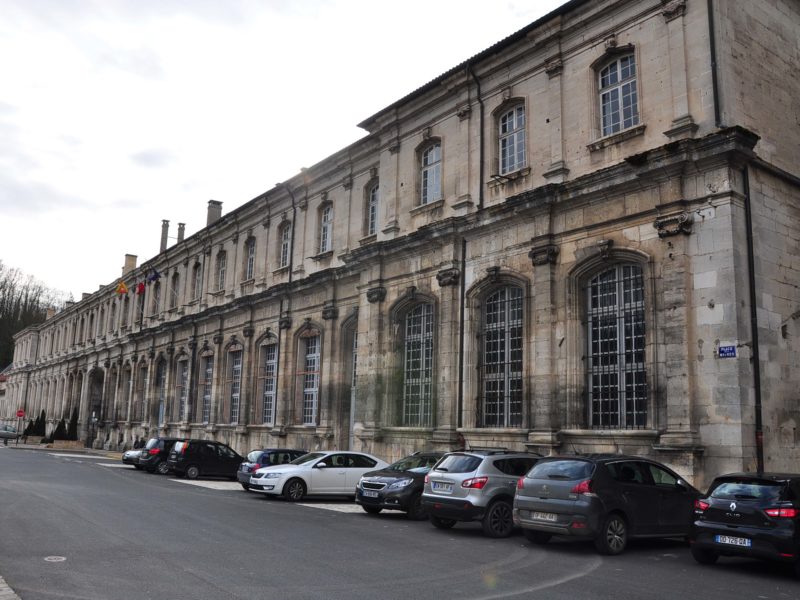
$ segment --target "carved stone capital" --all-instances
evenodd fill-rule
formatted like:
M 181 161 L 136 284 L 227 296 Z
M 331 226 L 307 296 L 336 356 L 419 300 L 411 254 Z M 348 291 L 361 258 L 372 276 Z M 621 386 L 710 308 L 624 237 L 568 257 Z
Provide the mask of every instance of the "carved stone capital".
M 224 339 L 224 335 L 217 333 L 219 334 L 215 334 L 212 338 L 213 343 L 218 345 L 222 343 Z
M 604 239 L 597 242 L 598 251 L 602 259 L 606 260 L 610 258 L 611 249 L 613 246 L 613 240 L 608 239 Z
M 486 272 L 491 282 L 496 282 L 500 274 L 500 267 L 497 266 L 487 267 Z
M 682 16 L 685 14 L 686 6 L 686 0 L 662 0 L 662 14 L 667 22 Z
M 349 174 L 342 179 L 342 185 L 345 190 L 350 190 L 352 187 L 352 178 Z
M 388 147 L 390 154 L 395 154 L 399 151 L 400 147 L 400 142 L 399 138 L 395 138 L 389 142 Z
M 109 368 L 111 367 L 111 361 L 109 360 L 105 360 L 103 363 L 104 368 L 108 369 Z
M 284 316 L 279 319 L 279 329 L 286 330 L 290 329 L 292 325 L 292 321 L 291 317 L 285 316 Z
M 243 328 L 243 335 L 245 338 L 249 338 L 253 336 L 254 332 L 254 327 L 249 325 Z
M 333 320 L 338 318 L 339 314 L 339 310 L 335 305 L 333 301 L 327 301 L 323 307 L 322 312 L 322 318 L 325 320 Z
M 691 213 L 686 212 L 682 212 L 677 214 L 658 218 L 654 221 L 653 226 L 657 231 L 660 238 L 673 236 L 682 233 L 687 235 L 692 233 L 693 217 Z
M 386 296 L 386 288 L 382 286 L 377 286 L 367 290 L 367 298 L 368 302 L 373 304 L 383 302 Z
M 560 75 L 563 71 L 563 63 L 561 57 L 557 56 L 547 60 L 545 66 L 545 71 L 549 78 L 551 79 Z
M 556 263 L 559 252 L 559 249 L 556 245 L 550 244 L 540 246 L 536 247 L 531 250 L 528 255 L 531 259 L 534 266 L 539 266 Z
M 193 336 L 189 336 L 188 340 L 187 345 L 189 349 L 193 350 L 195 349 L 197 345 L 197 341 L 195 337 Z
M 174 346 L 170 345 L 166 347 L 166 353 L 170 356 L 172 356 L 174 354 L 175 350 Z
M 456 114 L 460 121 L 463 121 L 469 119 L 471 115 L 471 105 L 462 105 L 457 108 Z
M 147 352 L 147 354 L 148 358 L 152 360 L 155 356 L 155 350 L 154 348 L 150 348 Z
M 456 285 L 458 283 L 460 276 L 460 270 L 456 268 L 447 268 L 449 269 L 444 269 L 438 272 L 436 276 L 438 282 L 441 287 L 452 286 Z

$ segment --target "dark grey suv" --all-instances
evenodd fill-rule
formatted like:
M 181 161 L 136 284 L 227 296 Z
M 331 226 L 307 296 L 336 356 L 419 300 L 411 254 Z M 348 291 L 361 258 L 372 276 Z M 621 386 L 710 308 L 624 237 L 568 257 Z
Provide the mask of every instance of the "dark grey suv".
M 537 454 L 495 450 L 471 450 L 446 454 L 426 476 L 422 500 L 423 507 L 428 511 L 430 521 L 436 528 L 449 529 L 460 521 L 480 521 L 486 536 L 498 538 L 511 535 L 514 525 L 512 519 L 512 506 L 516 484 L 520 476 L 529 471 L 539 458 Z
M 630 537 L 683 537 L 688 536 L 694 501 L 701 494 L 677 474 L 660 463 L 642 458 L 618 455 L 554 457 L 542 459 L 527 475 L 519 480 L 514 503 L 514 520 L 521 526 L 526 537 L 534 543 L 546 543 L 554 535 L 564 535 L 593 540 L 600 553 L 612 555 L 622 553 Z

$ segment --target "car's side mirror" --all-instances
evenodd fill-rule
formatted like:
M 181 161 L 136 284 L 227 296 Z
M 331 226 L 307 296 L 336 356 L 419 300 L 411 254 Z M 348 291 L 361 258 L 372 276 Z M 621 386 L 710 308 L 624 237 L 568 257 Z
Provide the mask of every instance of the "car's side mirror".
M 325 464 L 327 463 L 321 462 L 314 465 L 314 468 L 325 468 L 329 465 Z

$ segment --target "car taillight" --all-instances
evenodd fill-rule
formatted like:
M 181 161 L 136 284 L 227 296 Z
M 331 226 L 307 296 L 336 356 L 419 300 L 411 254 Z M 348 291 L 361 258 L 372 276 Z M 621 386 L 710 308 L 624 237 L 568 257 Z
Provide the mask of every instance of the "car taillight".
M 424 483 L 427 484 L 429 483 L 429 475 L 426 474 L 424 478 Z
M 520 490 L 524 489 L 524 477 L 520 477 L 517 482 L 517 489 Z
M 158 455 L 160 451 L 158 448 L 153 448 L 148 451 L 149 456 L 150 455 Z
M 488 477 L 478 477 L 465 480 L 462 484 L 461 484 L 463 488 L 482 489 L 486 485 L 488 481 Z
M 694 503 L 694 508 L 699 511 L 704 511 L 708 509 L 710 505 L 709 503 L 701 500 L 695 500 Z
M 799 515 L 797 509 L 793 508 L 773 508 L 769 509 L 766 509 L 765 512 L 768 516 L 772 517 L 785 518 L 795 518 Z
M 592 494 L 591 483 L 591 479 L 587 479 L 582 481 L 577 484 L 571 489 L 570 493 L 579 494 Z

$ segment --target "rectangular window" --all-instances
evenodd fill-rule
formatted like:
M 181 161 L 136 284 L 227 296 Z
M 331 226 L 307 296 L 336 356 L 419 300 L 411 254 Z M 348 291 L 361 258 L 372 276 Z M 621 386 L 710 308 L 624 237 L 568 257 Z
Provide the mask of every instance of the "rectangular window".
M 304 365 L 305 369 L 302 374 L 303 382 L 303 399 L 302 412 L 304 425 L 315 425 L 317 420 L 317 415 L 320 373 L 320 336 L 316 336 L 304 338 L 305 350 Z
M 225 290 L 226 266 L 226 262 L 227 258 L 225 252 L 220 252 L 217 257 L 217 291 Z
M 192 298 L 196 299 L 200 297 L 202 289 L 202 268 L 200 264 L 196 264 L 193 269 L 193 293 Z
M 280 260 L 279 267 L 282 268 L 287 267 L 289 264 L 290 240 L 291 232 L 290 226 L 288 224 L 281 227 Z
M 601 70 L 599 76 L 600 107 L 601 115 L 601 129 L 603 137 L 639 125 L 638 102 L 635 58 L 632 54 L 613 61 Z
M 262 364 L 261 377 L 262 381 L 261 385 L 263 405 L 262 410 L 262 424 L 272 424 L 274 412 L 277 380 L 277 344 L 271 343 L 262 347 Z
M 525 167 L 526 163 L 525 144 L 525 110 L 522 104 L 500 116 L 499 131 L 500 174 L 505 174 L 513 172 Z
M 157 368 L 156 379 L 156 383 L 158 402 L 158 421 L 159 425 L 163 425 L 165 422 L 166 387 L 166 370 L 165 363 L 161 362 Z
M 421 177 L 420 204 L 425 205 L 440 200 L 442 196 L 441 191 L 441 148 L 440 144 L 435 144 L 426 149 L 423 153 L 421 159 Z
M 376 234 L 377 230 L 378 196 L 379 188 L 377 184 L 370 189 L 368 200 L 367 215 L 367 235 L 371 236 Z
M 202 423 L 210 423 L 212 392 L 213 372 L 214 356 L 208 356 L 203 359 L 203 379 L 201 383 L 202 388 Z
M 245 280 L 249 280 L 254 278 L 255 260 L 255 252 L 256 248 L 255 239 L 249 239 L 246 246 L 247 253 L 246 257 L 245 276 Z
M 320 240 L 319 253 L 329 252 L 332 248 L 332 209 L 331 205 L 326 205 L 321 209 L 320 216 Z
M 230 424 L 238 424 L 239 420 L 240 397 L 241 389 L 242 363 L 242 350 L 229 352 L 230 370 L 230 378 L 229 382 L 230 396 Z
M 188 396 L 188 361 L 183 360 L 178 362 L 177 385 L 176 394 L 178 397 L 179 402 L 177 419 L 180 421 L 184 420 L 186 407 Z
M 142 367 L 137 382 L 137 386 L 135 400 L 136 409 L 134 412 L 140 422 L 144 422 L 146 418 L 146 391 L 148 387 L 148 372 L 147 367 Z

